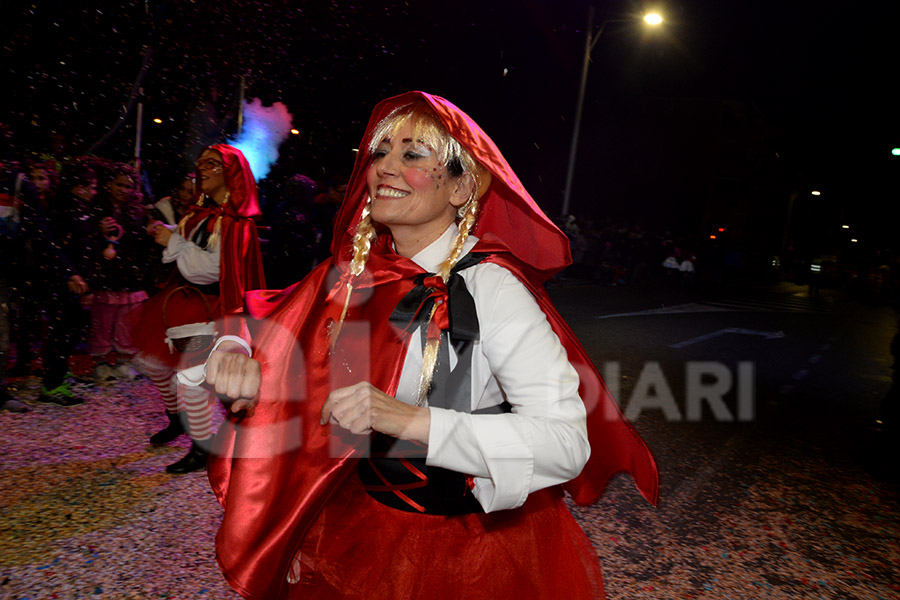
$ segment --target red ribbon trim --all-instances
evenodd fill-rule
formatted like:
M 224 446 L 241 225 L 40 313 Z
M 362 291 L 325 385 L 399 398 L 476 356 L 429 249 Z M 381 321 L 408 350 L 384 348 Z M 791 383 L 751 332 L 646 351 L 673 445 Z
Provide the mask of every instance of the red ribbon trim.
M 396 486 L 387 480 L 377 468 L 374 463 L 370 462 L 373 470 L 378 477 L 389 489 L 384 491 L 390 491 L 418 512 L 422 513 L 426 512 L 425 507 L 417 503 L 398 490 L 403 489 L 413 489 L 400 486 Z M 427 484 L 427 481 L 423 481 L 412 484 L 418 487 L 422 487 Z

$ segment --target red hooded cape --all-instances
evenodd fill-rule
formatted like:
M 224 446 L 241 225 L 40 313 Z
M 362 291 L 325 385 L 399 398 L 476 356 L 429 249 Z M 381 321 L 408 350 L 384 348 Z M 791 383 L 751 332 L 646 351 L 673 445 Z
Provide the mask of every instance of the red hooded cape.
M 171 291 L 185 283 L 176 269 L 172 274 L 165 288 L 144 304 L 131 318 L 132 336 L 141 352 L 151 355 L 171 366 L 184 366 L 205 360 L 205 352 L 192 357 L 172 353 L 164 343 L 168 326 L 204 321 L 208 318 L 222 319 L 220 334 L 240 335 L 243 329 L 239 318 L 244 311 L 243 295 L 248 291 L 265 288 L 265 281 L 257 229 L 253 217 L 260 214 L 256 185 L 249 165 L 240 150 L 227 145 L 210 146 L 223 156 L 225 182 L 230 194 L 230 201 L 221 207 L 208 199 L 203 207 L 197 202 L 185 213 L 185 231 L 190 232 L 198 224 L 208 217 L 209 227 L 214 227 L 216 221 L 221 215 L 219 282 L 220 297 L 209 296 L 211 316 L 198 296 L 189 294 L 175 295 L 170 306 L 165 302 Z
M 220 303 L 222 316 L 243 313 L 243 296 L 246 291 L 265 288 L 264 272 L 256 226 L 253 218 L 261 214 L 258 200 L 257 187 L 249 164 L 241 151 L 229 145 L 217 144 L 208 148 L 217 151 L 223 156 L 225 182 L 230 194 L 230 201 L 220 208 L 222 213 L 220 273 Z M 202 207 L 194 206 L 188 211 L 186 218 L 191 218 L 194 213 L 217 212 L 217 207 Z
M 579 477 L 565 485 L 579 504 L 590 504 L 599 497 L 611 475 L 623 471 L 631 474 L 644 497 L 655 504 L 658 490 L 656 465 L 644 442 L 624 418 L 577 339 L 552 305 L 541 283 L 571 262 L 567 237 L 540 211 L 489 137 L 464 113 L 443 98 L 412 91 L 377 104 L 369 122 L 335 228 L 332 260 L 319 266 L 300 283 L 284 291 L 249 294 L 247 302 L 251 316 L 263 319 L 254 333 L 255 357 L 262 362 L 263 378 L 259 402 L 252 416 L 239 420 L 232 417 L 220 429 L 209 465 L 209 482 L 226 511 L 216 541 L 217 559 L 226 579 L 243 597 L 268 600 L 286 595 L 285 576 L 306 532 L 334 491 L 355 468 L 354 447 L 359 441 L 319 424 L 320 407 L 331 390 L 365 380 L 390 394 L 395 394 L 409 337 L 389 324 L 389 315 L 423 269 L 392 251 L 390 236 L 384 233 L 373 245 L 365 272 L 355 280 L 349 310 L 334 353 L 328 353 L 328 331 L 339 318 L 344 301 L 353 236 L 365 199 L 365 170 L 370 163 L 369 140 L 376 125 L 395 108 L 414 102 L 425 102 L 452 135 L 493 175 L 490 186 L 481 199 L 482 209 L 474 234 L 481 239 L 473 251 L 491 253 L 487 259 L 508 268 L 531 290 L 566 349 L 581 378 L 579 391 L 587 406 L 591 458 Z

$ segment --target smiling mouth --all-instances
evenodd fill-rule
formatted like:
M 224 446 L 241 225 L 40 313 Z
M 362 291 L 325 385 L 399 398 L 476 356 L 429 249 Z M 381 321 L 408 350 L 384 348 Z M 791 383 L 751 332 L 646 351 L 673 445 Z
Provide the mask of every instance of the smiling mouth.
M 376 197 L 387 198 L 401 198 L 409 195 L 409 192 L 386 186 L 378 186 L 376 193 Z

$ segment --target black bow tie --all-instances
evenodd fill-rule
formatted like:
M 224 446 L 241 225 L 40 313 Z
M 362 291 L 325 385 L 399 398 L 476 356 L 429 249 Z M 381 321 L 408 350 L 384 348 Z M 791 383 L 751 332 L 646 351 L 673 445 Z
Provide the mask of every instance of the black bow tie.
M 487 255 L 483 253 L 470 253 L 463 257 L 452 270 L 445 287 L 447 293 L 443 293 L 441 282 L 435 282 L 435 273 L 424 273 L 417 276 L 415 286 L 397 305 L 390 317 L 391 322 L 402 329 L 410 332 L 424 325 L 436 300 L 446 302 L 449 314 L 449 336 L 452 342 L 473 341 L 479 339 L 479 327 L 474 300 L 459 272 L 481 262 Z

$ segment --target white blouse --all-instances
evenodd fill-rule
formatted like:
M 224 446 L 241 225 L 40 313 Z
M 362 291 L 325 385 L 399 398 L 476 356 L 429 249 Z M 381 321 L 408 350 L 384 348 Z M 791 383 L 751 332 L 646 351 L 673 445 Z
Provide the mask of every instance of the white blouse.
M 512 413 L 476 415 L 432 407 L 427 464 L 475 476 L 474 494 L 486 512 L 519 507 L 531 492 L 571 480 L 580 473 L 590 454 L 590 447 L 587 439 L 585 406 L 578 394 L 579 377 L 567 358 L 566 352 L 531 293 L 511 272 L 495 264 L 482 263 L 459 272 L 474 299 L 480 330 L 480 339 L 473 345 L 471 382 L 472 411 L 508 402 L 512 407 Z M 405 402 L 414 403 L 422 366 L 422 343 L 417 329 L 409 345 L 396 397 Z M 452 225 L 440 238 L 411 259 L 424 269 L 433 273 L 447 255 L 457 233 L 456 225 Z M 464 247 L 465 254 L 475 245 L 477 238 L 470 237 Z M 451 369 L 455 367 L 455 352 L 450 347 Z
M 213 249 L 204 249 L 174 231 L 173 232 L 162 255 L 162 263 L 176 262 L 177 267 L 184 278 L 191 283 L 199 285 L 205 285 L 219 282 L 220 244 L 216 244 Z M 206 226 L 203 220 L 191 233 L 191 238 L 200 226 Z

